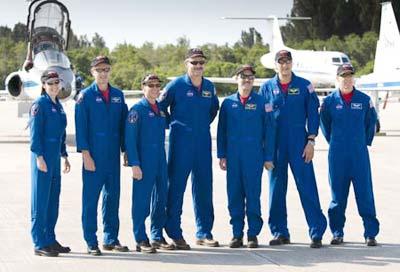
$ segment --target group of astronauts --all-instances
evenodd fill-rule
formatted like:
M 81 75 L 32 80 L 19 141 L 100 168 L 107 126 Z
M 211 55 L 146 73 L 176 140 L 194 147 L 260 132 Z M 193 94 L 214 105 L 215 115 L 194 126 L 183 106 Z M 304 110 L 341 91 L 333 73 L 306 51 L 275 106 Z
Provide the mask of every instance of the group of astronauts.
M 321 106 L 311 82 L 292 73 L 292 54 L 286 50 L 279 50 L 275 55 L 276 75 L 261 86 L 258 92 L 253 89 L 256 71 L 251 65 L 242 65 L 236 70 L 237 92 L 225 98 L 220 107 L 214 84 L 203 76 L 207 58 L 201 49 L 193 48 L 188 51 L 184 61 L 187 73 L 168 83 L 160 95 L 162 80 L 155 74 L 147 74 L 141 82 L 144 96 L 128 111 L 122 91 L 110 85 L 111 62 L 107 56 L 97 56 L 91 63 L 91 72 L 95 81 L 78 95 L 75 108 L 76 146 L 82 156 L 82 225 L 88 253 L 92 255 L 101 255 L 97 237 L 97 211 L 100 194 L 102 198 L 103 234 L 102 250 L 125 252 L 130 250 L 119 242 L 120 157 L 132 173 L 132 208 L 133 232 L 138 252 L 154 253 L 160 250 L 191 250 L 183 235 L 181 220 L 184 193 L 189 175 L 192 181 L 192 194 L 196 226 L 196 245 L 218 248 L 219 244 L 212 233 L 214 219 L 213 198 L 213 182 L 210 125 L 216 117 L 219 109 L 217 136 L 217 153 L 220 168 L 226 172 L 228 207 L 232 229 L 232 239 L 229 243 L 230 249 L 244 246 L 244 225 L 247 217 L 247 248 L 258 248 L 258 236 L 263 225 L 260 205 L 261 181 L 264 168 L 269 172 L 269 215 L 268 224 L 272 235 L 271 246 L 290 244 L 290 235 L 287 225 L 286 199 L 288 178 L 288 165 L 291 168 L 309 229 L 312 248 L 321 248 L 327 221 L 321 209 L 313 166 L 314 147 L 319 125 L 329 145 L 329 177 L 332 199 L 328 210 L 329 226 L 333 235 L 331 245 L 343 244 L 346 207 L 350 184 L 353 183 L 358 210 L 363 221 L 366 246 L 376 246 L 379 223 L 376 217 L 368 149 L 374 137 L 377 114 L 369 97 L 354 88 L 354 69 L 349 63 L 339 66 L 337 72 L 338 89 L 325 98 Z M 66 115 L 57 97 L 60 80 L 58 73 L 49 69 L 42 74 L 43 89 L 41 97 L 34 102 L 30 111 L 32 183 L 31 230 L 35 255 L 53 257 L 70 252 L 70 248 L 59 244 L 54 231 L 58 215 L 61 177 L 61 157 L 64 173 L 71 171 L 65 146 Z M 169 127 L 168 157 L 165 152 L 165 131 Z M 146 231 L 145 220 L 150 216 L 150 238 Z M 172 241 L 168 243 L 163 234 L 164 230 Z

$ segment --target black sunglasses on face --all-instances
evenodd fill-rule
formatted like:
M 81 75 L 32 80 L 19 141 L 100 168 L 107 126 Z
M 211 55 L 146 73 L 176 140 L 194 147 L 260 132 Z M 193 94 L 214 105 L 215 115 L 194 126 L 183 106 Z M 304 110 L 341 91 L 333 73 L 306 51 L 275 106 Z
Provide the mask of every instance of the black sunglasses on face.
M 61 82 L 58 80 L 57 81 L 45 83 L 50 86 L 51 86 L 55 84 L 57 85 Z
M 243 79 L 254 80 L 255 78 L 255 76 L 254 75 L 250 75 L 240 74 L 240 78 Z
M 277 61 L 279 62 L 278 63 L 282 65 L 283 64 L 291 64 L 292 62 L 292 60 L 286 59 L 281 59 Z
M 95 68 L 94 70 L 98 73 L 102 73 L 103 72 L 107 73 L 110 72 L 111 68 L 107 67 L 108 68 Z
M 191 64 L 195 66 L 198 64 L 203 65 L 205 64 L 205 61 L 190 61 Z
M 161 84 L 146 84 L 146 86 L 148 86 L 150 88 L 156 88 L 154 87 L 159 88 L 161 87 Z

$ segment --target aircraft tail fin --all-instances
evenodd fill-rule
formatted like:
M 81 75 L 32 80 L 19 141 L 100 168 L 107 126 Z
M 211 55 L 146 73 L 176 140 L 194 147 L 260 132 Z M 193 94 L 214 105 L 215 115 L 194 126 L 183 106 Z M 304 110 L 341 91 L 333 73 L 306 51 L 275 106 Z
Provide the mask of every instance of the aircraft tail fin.
M 376 49 L 375 59 L 374 66 L 374 73 L 384 73 L 387 71 L 400 70 L 400 35 L 396 20 L 391 2 L 383 2 L 382 5 L 380 31 Z
M 278 20 L 309 20 L 312 18 L 308 17 L 283 17 L 270 16 L 266 17 L 222 17 L 222 19 L 239 20 L 262 20 L 266 21 L 268 25 L 267 27 L 268 31 L 267 33 L 266 40 L 270 47 L 270 52 L 275 52 L 282 49 L 286 49 L 288 48 L 284 45 L 282 36 Z

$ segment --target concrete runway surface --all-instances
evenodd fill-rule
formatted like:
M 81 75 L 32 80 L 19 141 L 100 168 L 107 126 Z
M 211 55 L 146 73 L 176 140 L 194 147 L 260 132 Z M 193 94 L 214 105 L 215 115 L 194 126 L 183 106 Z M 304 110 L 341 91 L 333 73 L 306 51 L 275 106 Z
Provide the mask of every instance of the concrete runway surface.
M 33 255 L 33 247 L 30 235 L 30 159 L 28 130 L 25 130 L 27 118 L 17 118 L 17 107 L 15 101 L 2 101 L 0 107 L 0 271 L 98 271 L 175 271 L 247 271 L 341 271 L 400 271 L 400 201 L 398 195 L 400 191 L 400 103 L 390 103 L 387 109 L 381 112 L 382 131 L 386 132 L 387 136 L 376 137 L 370 150 L 376 207 L 382 230 L 377 238 L 380 246 L 373 248 L 364 246 L 362 221 L 358 214 L 352 189 L 349 196 L 345 234 L 345 244 L 340 246 L 328 246 L 331 236 L 328 228 L 323 240 L 324 246 L 320 249 L 309 249 L 308 230 L 292 176 L 289 174 L 289 186 L 287 198 L 289 227 L 292 241 L 291 245 L 272 247 L 268 246 L 268 241 L 272 238 L 267 225 L 268 187 L 268 179 L 265 172 L 263 178 L 262 205 L 264 224 L 259 240 L 261 247 L 257 249 L 229 249 L 227 245 L 231 238 L 231 228 L 228 217 L 225 173 L 219 169 L 215 148 L 215 140 L 213 144 L 214 183 L 214 199 L 215 219 L 213 235 L 223 246 L 218 248 L 208 248 L 195 245 L 195 229 L 190 186 L 190 181 L 186 190 L 182 220 L 185 239 L 192 245 L 192 251 L 161 251 L 157 254 L 147 255 L 133 251 L 126 253 L 104 253 L 100 258 L 87 255 L 81 227 L 81 155 L 76 153 L 73 145 L 67 146 L 72 167 L 71 173 L 62 176 L 62 185 L 59 217 L 56 229 L 57 239 L 63 244 L 70 246 L 73 251 L 69 254 L 64 254 L 57 258 L 38 257 Z M 129 246 L 132 251 L 135 247 L 130 213 L 131 203 L 131 188 L 130 169 L 124 167 L 121 172 L 120 237 L 121 242 Z M 328 183 L 327 144 L 321 134 L 317 139 L 314 162 L 321 204 L 325 215 L 330 201 L 330 192 Z M 73 143 L 74 134 L 73 115 L 74 101 L 64 104 L 68 117 L 69 144 Z M 216 135 L 216 120 L 212 126 L 212 135 Z M 98 232 L 100 244 L 102 237 L 101 225 Z M 128 99 L 129 107 L 135 102 Z

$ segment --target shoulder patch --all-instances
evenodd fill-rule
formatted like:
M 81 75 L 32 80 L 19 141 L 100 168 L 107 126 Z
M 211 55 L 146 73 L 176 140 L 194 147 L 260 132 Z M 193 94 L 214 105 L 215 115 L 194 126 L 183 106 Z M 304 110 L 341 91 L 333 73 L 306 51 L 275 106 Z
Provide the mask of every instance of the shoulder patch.
M 164 98 L 165 100 L 168 94 L 168 92 L 165 88 L 160 95 L 159 98 L 159 100 L 160 102 L 164 100 Z
M 128 123 L 129 123 L 133 124 L 137 122 L 139 115 L 138 117 L 138 112 L 135 110 L 134 109 L 130 110 L 130 111 L 127 118 Z
M 31 107 L 30 114 L 32 117 L 36 116 L 38 114 L 39 110 L 39 105 L 36 101 L 36 103 L 33 103 Z
M 76 100 L 76 104 L 79 104 L 83 101 L 84 95 L 81 91 L 78 95 L 78 96 Z

